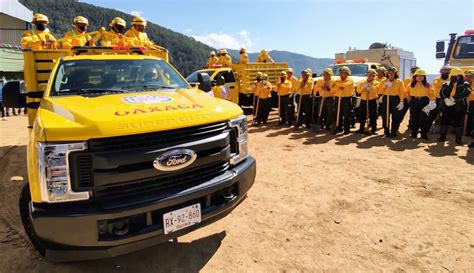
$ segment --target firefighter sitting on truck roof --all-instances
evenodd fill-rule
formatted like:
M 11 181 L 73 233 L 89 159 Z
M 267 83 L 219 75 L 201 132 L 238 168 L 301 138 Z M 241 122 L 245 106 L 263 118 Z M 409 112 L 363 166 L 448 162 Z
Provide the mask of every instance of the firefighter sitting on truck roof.
M 100 46 L 127 46 L 128 44 L 122 34 L 126 26 L 126 21 L 119 17 L 115 17 L 109 24 L 110 29 L 107 33 L 104 28 L 100 29 L 98 34 L 93 38 L 93 44 L 100 42 Z
M 67 49 L 70 48 L 77 46 L 85 46 L 89 44 L 89 41 L 92 37 L 88 35 L 84 35 L 76 37 L 74 36 L 80 35 L 86 33 L 87 29 L 89 25 L 88 19 L 82 16 L 78 16 L 74 18 L 72 25 L 73 29 L 67 32 L 64 37 L 65 38 L 72 37 L 69 39 L 67 39 L 62 42 L 62 47 Z
M 269 56 L 267 51 L 265 50 L 261 50 L 261 51 L 256 60 L 256 62 L 270 63 L 274 63 L 274 60 Z
M 208 58 L 207 65 L 208 68 L 213 67 L 218 64 L 218 57 L 217 59 L 215 51 L 211 51 L 210 53 L 210 57 Z
M 249 57 L 247 53 L 246 52 L 245 48 L 241 48 L 240 51 L 240 57 L 239 64 L 248 64 L 249 62 Z
M 220 52 L 221 55 L 219 56 L 218 57 L 218 64 L 222 65 L 223 66 L 230 66 L 232 63 L 232 59 L 230 55 L 228 53 L 226 49 L 221 49 Z M 219 53 L 217 54 L 219 55 Z
M 147 33 L 145 33 L 145 29 L 147 24 L 147 21 L 141 17 L 138 16 L 133 19 L 132 23 L 132 27 L 126 32 L 124 36 L 128 38 L 128 42 L 133 46 L 137 46 L 138 47 L 143 46 L 148 48 L 152 48 L 154 47 L 154 43 L 149 39 Z
M 52 35 L 47 27 L 49 23 L 48 17 L 40 13 L 36 13 L 33 17 L 32 23 L 34 27 L 30 30 L 24 31 L 21 39 L 21 43 L 24 48 L 29 49 L 41 50 L 44 49 L 53 49 L 57 47 L 56 38 Z

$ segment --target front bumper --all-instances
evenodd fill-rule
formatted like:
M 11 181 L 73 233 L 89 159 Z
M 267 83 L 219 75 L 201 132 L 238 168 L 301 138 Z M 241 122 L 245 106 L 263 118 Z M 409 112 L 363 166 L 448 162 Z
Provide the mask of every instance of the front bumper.
M 224 217 L 243 201 L 254 182 L 256 173 L 256 163 L 254 158 L 249 157 L 238 165 L 212 180 L 181 192 L 166 197 L 156 201 L 136 206 L 129 206 L 111 210 L 102 208 L 81 207 L 56 209 L 43 207 L 32 203 L 30 207 L 30 213 L 35 233 L 46 247 L 45 255 L 48 260 L 59 262 L 107 258 L 124 254 L 155 245 L 183 235 L 203 226 L 214 222 Z M 201 205 L 201 222 L 196 225 L 165 235 L 163 231 L 162 214 L 199 202 Z M 128 228 L 134 232 L 114 237 L 101 236 L 103 222 L 110 223 L 125 219 L 130 219 L 130 227 L 136 219 L 145 219 L 139 227 Z M 231 191 L 234 198 L 222 199 L 220 195 L 227 194 Z

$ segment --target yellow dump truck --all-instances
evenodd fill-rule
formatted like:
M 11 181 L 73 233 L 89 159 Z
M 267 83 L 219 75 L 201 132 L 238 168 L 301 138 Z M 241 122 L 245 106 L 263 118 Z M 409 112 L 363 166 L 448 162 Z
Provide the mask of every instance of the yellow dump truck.
M 464 34 L 459 36 L 455 33 L 451 33 L 448 42 L 448 47 L 446 51 L 445 44 L 446 40 L 437 41 L 436 46 L 436 59 L 444 59 L 444 64 L 448 66 L 455 66 L 460 68 L 464 70 L 469 70 L 474 69 L 474 30 L 466 30 Z
M 81 47 L 68 50 L 25 50 L 25 79 L 27 91 L 30 132 L 27 153 L 28 180 L 20 195 L 20 212 L 25 230 L 36 249 L 50 260 L 63 261 L 94 259 L 119 255 L 154 245 L 177 237 L 224 217 L 244 200 L 255 179 L 256 163 L 247 150 L 247 120 L 238 106 L 227 101 L 212 97 L 197 88 L 193 88 L 167 61 L 167 51 L 137 48 Z M 212 86 L 208 74 L 199 74 L 200 88 L 208 92 Z
M 187 77 L 187 81 L 193 85 L 198 85 L 198 75 L 205 73 L 209 75 L 213 84 L 213 95 L 233 102 L 242 106 L 249 106 L 253 105 L 253 87 L 255 83 L 257 71 L 269 75 L 269 81 L 275 86 L 279 78 L 280 72 L 285 70 L 289 67 L 287 63 L 250 63 L 248 64 L 234 64 L 228 67 L 206 68 L 194 72 Z

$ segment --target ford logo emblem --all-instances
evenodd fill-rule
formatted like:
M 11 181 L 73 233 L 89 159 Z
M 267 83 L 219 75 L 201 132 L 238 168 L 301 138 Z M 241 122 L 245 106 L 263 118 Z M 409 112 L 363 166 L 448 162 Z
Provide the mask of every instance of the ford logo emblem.
M 174 171 L 182 169 L 187 167 L 191 165 L 197 158 L 197 154 L 193 151 L 189 149 L 175 149 L 162 154 L 154 160 L 153 165 L 155 169 L 162 171 Z

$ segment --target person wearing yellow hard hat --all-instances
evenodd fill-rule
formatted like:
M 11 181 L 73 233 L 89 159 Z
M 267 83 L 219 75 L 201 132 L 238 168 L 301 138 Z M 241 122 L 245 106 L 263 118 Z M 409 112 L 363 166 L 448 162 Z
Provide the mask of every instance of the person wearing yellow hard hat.
M 405 90 L 403 82 L 399 79 L 398 70 L 397 68 L 392 66 L 387 71 L 387 77 L 384 81 L 380 83 L 379 92 L 379 101 L 381 104 L 381 110 L 382 122 L 384 130 L 384 135 L 387 137 L 396 137 L 397 135 L 401 120 L 400 121 L 401 113 L 405 106 L 404 102 L 405 96 Z
M 437 107 L 434 110 L 430 111 L 430 114 L 429 121 L 432 126 L 432 132 L 435 133 L 439 133 L 440 131 L 440 125 L 439 108 L 441 100 L 440 97 L 440 92 L 441 88 L 444 83 L 449 82 L 449 76 L 450 70 L 451 68 L 447 66 L 443 66 L 439 71 L 440 75 L 436 76 L 433 80 L 432 84 L 435 96 L 436 99 L 435 99 Z
M 261 50 L 260 54 L 257 57 L 256 62 L 259 63 L 274 63 L 274 60 L 271 58 L 266 50 Z
M 318 117 L 321 127 L 329 131 L 331 130 L 331 126 L 334 121 L 334 102 L 335 90 L 332 88 L 334 81 L 332 78 L 333 72 L 331 68 L 327 68 L 323 70 L 323 76 L 316 81 L 313 91 L 313 95 L 319 95 L 321 101 L 320 102 L 319 112 L 321 113 L 321 117 Z
M 334 89 L 335 95 L 337 99 L 335 103 L 336 119 L 336 128 L 334 134 L 342 132 L 346 135 L 350 133 L 351 114 L 350 112 L 351 108 L 352 98 L 355 92 L 354 82 L 350 76 L 352 71 L 346 66 L 342 66 L 339 70 L 339 78 L 336 79 L 333 84 L 332 89 Z
M 278 95 L 278 104 L 279 120 L 278 125 L 283 125 L 287 124 L 288 110 L 288 102 L 289 98 L 292 88 L 292 84 L 290 80 L 288 80 L 286 71 L 281 71 L 280 74 L 279 80 L 276 85 L 276 91 Z
M 297 83 L 296 94 L 297 94 L 296 99 L 298 107 L 297 112 L 296 119 L 296 123 L 294 127 L 296 129 L 300 128 L 304 123 L 306 128 L 309 130 L 312 116 L 312 111 L 311 96 L 313 91 L 314 83 L 312 76 L 312 72 L 309 68 L 301 71 L 301 76 Z
M 218 62 L 218 57 L 217 59 L 215 51 L 211 51 L 210 54 L 210 55 L 207 62 L 207 67 L 210 68 L 215 66 Z
M 468 109 L 468 113 L 466 127 L 466 136 L 469 136 L 474 137 L 474 90 L 472 86 L 473 86 L 474 82 L 474 70 L 468 70 L 466 71 L 465 72 L 465 79 L 468 84 L 469 82 L 469 84 L 471 88 L 471 92 L 468 98 L 467 97 Z
M 21 45 L 26 49 L 42 50 L 43 49 L 52 49 L 57 48 L 56 38 L 50 32 L 48 28 L 49 20 L 47 16 L 40 13 L 35 13 L 32 20 L 33 29 L 29 30 L 23 32 L 21 40 Z
M 218 64 L 222 66 L 230 66 L 232 63 L 232 59 L 230 55 L 228 53 L 226 49 L 222 49 L 218 51 Z
M 91 36 L 89 35 L 81 35 L 86 33 L 89 23 L 88 19 L 82 16 L 78 16 L 76 17 L 75 17 L 71 26 L 72 26 L 72 30 L 68 31 L 65 35 L 64 38 L 69 38 L 71 39 L 67 39 L 62 42 L 62 47 L 67 49 L 70 48 L 78 46 L 84 46 L 89 45 L 89 40 L 91 40 Z M 80 35 L 82 36 L 77 36 Z
M 365 130 L 365 124 L 369 118 L 371 131 L 369 133 L 373 135 L 376 134 L 377 114 L 377 102 L 379 90 L 379 82 L 375 80 L 377 73 L 375 69 L 370 69 L 367 73 L 367 78 L 359 82 L 356 89 L 357 94 L 360 96 L 360 105 L 358 108 L 359 120 L 360 126 L 357 132 L 363 134 L 368 134 Z
M 256 124 L 257 124 L 257 119 L 259 104 L 259 97 L 260 91 L 262 87 L 262 83 L 263 73 L 261 72 L 257 72 L 256 75 L 256 79 L 252 87 L 253 95 L 253 123 Z
M 266 124 L 268 119 L 269 114 L 271 109 L 271 97 L 272 85 L 269 81 L 268 75 L 267 74 L 263 74 L 262 76 L 262 80 L 260 84 L 258 107 L 257 120 L 256 119 L 257 125 L 261 123 Z
M 127 37 L 130 44 L 130 45 L 139 47 L 144 46 L 142 47 L 152 48 L 154 47 L 154 43 L 150 40 L 146 32 L 145 33 L 145 29 L 147 25 L 147 21 L 143 18 L 139 16 L 136 16 L 132 21 L 132 27 L 125 33 L 125 37 Z
M 292 68 L 287 68 L 286 71 L 287 75 L 287 79 L 291 82 L 292 86 L 289 96 L 288 100 L 287 109 L 287 123 L 290 128 L 293 124 L 295 120 L 295 92 L 297 85 L 298 79 L 294 76 L 294 72 Z
M 122 34 L 126 27 L 126 21 L 119 17 L 114 17 L 109 24 L 110 30 L 106 32 L 104 28 L 100 29 L 98 34 L 93 38 L 93 44 L 99 42 L 101 46 L 113 47 L 114 46 L 129 46 L 129 44 L 124 38 Z
M 410 115 L 411 119 L 410 126 L 412 138 L 417 138 L 419 133 L 421 133 L 421 138 L 428 141 L 428 133 L 430 128 L 429 117 L 429 112 L 436 108 L 435 97 L 432 85 L 427 82 L 427 73 L 421 69 L 417 69 L 410 84 L 406 88 L 406 93 L 408 102 L 410 105 Z
M 456 144 L 463 145 L 462 138 L 464 121 L 467 110 L 467 99 L 470 95 L 472 90 L 469 83 L 464 80 L 464 71 L 461 69 L 456 67 L 451 69 L 449 76 L 450 80 L 448 83 L 443 84 L 440 91 L 441 105 L 440 107 L 441 111 L 441 129 L 439 141 L 442 142 L 446 141 L 446 137 L 449 127 L 452 126 L 455 128 Z
M 239 64 L 248 64 L 249 62 L 249 57 L 247 53 L 246 52 L 245 48 L 241 48 L 240 51 L 240 55 Z

